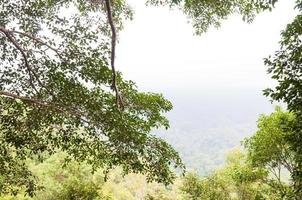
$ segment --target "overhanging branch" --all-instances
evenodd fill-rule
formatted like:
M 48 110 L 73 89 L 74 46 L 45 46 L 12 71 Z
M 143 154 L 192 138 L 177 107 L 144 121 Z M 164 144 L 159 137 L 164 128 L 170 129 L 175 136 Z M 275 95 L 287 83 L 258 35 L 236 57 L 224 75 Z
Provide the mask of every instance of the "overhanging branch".
M 2 27 L 0 27 L 0 32 L 2 32 L 6 37 L 15 47 L 16 48 L 18 49 L 22 56 L 24 60 L 25 66 L 29 74 L 29 81 L 31 85 L 36 92 L 38 91 L 36 89 L 33 82 L 32 71 L 33 71 L 29 65 L 27 57 L 24 51 L 13 37 L 10 31 Z
M 73 116 L 79 117 L 83 122 L 89 123 L 90 122 L 83 118 L 84 117 L 85 117 L 84 113 L 81 112 L 77 110 L 72 109 L 68 107 L 61 106 L 51 102 L 49 102 L 39 99 L 23 96 L 22 96 L 5 91 L 0 91 L 0 96 L 8 97 L 9 98 L 18 99 L 22 101 L 22 102 L 29 103 L 37 105 L 44 107 L 46 107 L 57 112 L 63 113 L 67 113 Z
M 36 42 L 36 43 L 40 43 L 40 44 L 45 46 L 52 50 L 53 51 L 61 58 L 62 58 L 61 52 L 57 49 L 48 44 L 39 38 L 33 36 L 29 34 L 23 32 L 12 30 L 14 31 L 10 31 L 11 33 L 15 33 L 21 35 L 30 39 Z
M 107 13 L 107 17 L 111 30 L 111 60 L 112 78 L 112 89 L 115 91 L 116 95 L 116 103 L 118 107 L 124 108 L 123 101 L 120 93 L 119 92 L 117 85 L 115 63 L 115 55 L 116 41 L 117 33 L 116 35 L 116 30 L 113 19 L 112 14 L 112 6 L 110 2 L 110 0 L 105 0 L 105 4 Z
M 45 88 L 45 89 L 48 93 L 52 94 L 52 92 L 47 89 L 44 85 L 39 78 L 38 74 L 35 71 L 29 64 L 27 56 L 23 48 L 21 47 L 13 36 L 13 32 L 15 32 L 21 34 L 21 33 L 21 32 L 13 31 L 8 30 L 2 27 L 0 27 L 0 32 L 2 32 L 6 37 L 15 47 L 21 54 L 24 60 L 24 63 L 27 70 L 29 74 L 30 80 L 29 80 L 31 85 L 36 92 L 38 93 L 38 92 L 35 87 L 33 80 L 33 76 L 34 76 L 36 80 L 41 87 Z M 25 34 L 26 33 L 22 33 L 23 34 Z M 27 33 L 26 35 L 28 35 Z

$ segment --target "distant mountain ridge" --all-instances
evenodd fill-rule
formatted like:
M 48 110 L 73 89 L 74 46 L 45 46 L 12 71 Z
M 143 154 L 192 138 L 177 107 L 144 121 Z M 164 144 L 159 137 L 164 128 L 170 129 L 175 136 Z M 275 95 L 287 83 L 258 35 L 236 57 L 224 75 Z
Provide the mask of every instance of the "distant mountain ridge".
M 231 90 L 229 93 L 225 92 L 215 92 L 199 94 L 195 92 L 173 93 L 168 94 L 168 98 L 173 101 L 174 110 L 167 115 L 170 121 L 171 128 L 167 130 L 158 130 L 155 132 L 165 139 L 178 150 L 183 160 L 187 166 L 187 170 L 197 170 L 202 176 L 223 165 L 225 160 L 225 155 L 230 149 L 240 146 L 240 141 L 244 138 L 253 134 L 256 130 L 256 122 L 260 114 L 272 112 L 274 107 L 266 98 L 261 95 L 261 90 Z

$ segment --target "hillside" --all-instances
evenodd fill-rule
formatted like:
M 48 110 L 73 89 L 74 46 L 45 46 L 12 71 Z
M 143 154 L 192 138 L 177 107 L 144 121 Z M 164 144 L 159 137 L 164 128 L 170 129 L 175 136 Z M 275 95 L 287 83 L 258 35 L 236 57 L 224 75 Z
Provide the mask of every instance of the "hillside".
M 261 90 L 243 90 L 229 90 L 228 93 L 206 92 L 202 93 L 201 89 L 199 94 L 195 92 L 172 93 L 168 96 L 174 104 L 174 109 L 168 115 L 171 125 L 171 129 L 159 131 L 159 135 L 164 138 L 176 148 L 180 153 L 186 165 L 188 170 L 195 170 L 204 175 L 224 164 L 226 153 L 232 148 L 240 146 L 240 143 L 243 138 L 253 135 L 256 129 L 257 120 L 259 115 L 272 112 L 274 107 L 266 98 L 261 95 Z

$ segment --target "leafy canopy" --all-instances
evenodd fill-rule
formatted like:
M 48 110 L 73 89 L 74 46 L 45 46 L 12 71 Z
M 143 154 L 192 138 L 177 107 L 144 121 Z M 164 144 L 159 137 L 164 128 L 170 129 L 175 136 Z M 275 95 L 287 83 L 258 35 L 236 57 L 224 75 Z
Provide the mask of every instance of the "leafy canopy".
M 265 63 L 268 67 L 268 72 L 277 83 L 275 87 L 269 88 L 264 90 L 265 95 L 271 98 L 272 101 L 280 101 L 285 103 L 290 111 L 292 111 L 295 115 L 295 120 L 283 127 L 284 132 L 291 132 L 285 139 L 294 155 L 297 166 L 293 170 L 293 178 L 296 182 L 295 191 L 301 195 L 302 191 L 302 150 L 301 146 L 302 138 L 301 124 L 302 116 L 302 43 L 301 39 L 302 35 L 302 17 L 301 13 L 302 9 L 302 0 L 296 0 L 296 9 L 300 12 L 291 23 L 287 25 L 286 29 L 281 34 L 280 49 L 272 56 L 266 59 L 265 58 Z
M 282 111 L 280 107 L 277 107 L 275 112 L 269 115 L 261 115 L 258 121 L 258 129 L 256 133 L 252 136 L 244 141 L 245 147 L 247 148 L 249 157 L 255 166 L 268 167 L 274 168 L 283 165 L 288 171 L 292 171 L 293 166 L 294 168 L 294 163 L 292 159 L 293 154 L 290 149 L 290 147 L 287 142 L 286 137 L 292 133 L 290 132 L 286 132 L 283 127 L 284 127 L 291 123 L 295 120 L 295 116 L 293 113 L 287 112 Z
M 301 188 L 301 183 L 299 179 L 295 174 L 295 173 L 300 171 L 300 163 L 299 156 L 293 148 L 292 142 L 288 139 L 297 133 L 290 127 L 298 122 L 294 113 L 282 111 L 280 107 L 277 107 L 275 112 L 269 115 L 262 115 L 258 121 L 258 130 L 254 135 L 244 141 L 244 144 L 247 150 L 249 160 L 253 166 L 267 169 L 270 173 L 272 178 L 273 179 L 269 180 L 271 187 L 275 189 L 277 193 L 279 193 L 282 199 L 298 199 L 301 197 L 301 193 L 296 189 Z M 288 180 L 283 177 L 286 173 L 292 179 Z
M 147 0 L 147 3 L 158 6 L 167 6 L 181 10 L 185 14 L 187 15 L 194 28 L 196 33 L 200 34 L 207 31 L 208 28 L 212 26 L 217 27 L 221 26 L 221 21 L 227 19 L 230 15 L 235 14 L 240 14 L 244 21 L 250 22 L 254 19 L 255 15 L 261 11 L 266 10 L 271 10 L 274 6 L 277 0 Z
M 208 176 L 203 178 L 199 177 L 197 174 L 191 173 L 186 175 L 183 179 L 181 189 L 184 194 L 186 194 L 184 199 L 201 200 L 229 200 L 238 199 L 243 200 L 266 199 L 280 199 L 275 195 L 273 194 L 271 188 L 267 185 L 266 180 L 268 176 L 267 172 L 264 168 L 258 167 L 254 167 L 248 162 L 245 154 L 238 150 L 234 150 L 229 152 L 227 156 L 227 165 L 223 168 L 215 171 Z
M 172 182 L 175 177 L 172 167 L 185 169 L 178 154 L 169 144 L 149 133 L 152 129 L 161 127 L 169 128 L 168 120 L 163 114 L 172 109 L 172 104 L 160 94 L 139 92 L 134 83 L 123 79 L 121 73 L 115 71 L 114 59 L 117 32 L 122 29 L 124 20 L 132 18 L 132 11 L 125 0 L 105 0 L 101 1 L 89 0 L 0 0 L 0 43 L 1 47 L 0 58 L 0 133 L 1 155 L 0 159 L 1 181 L 0 193 L 15 191 L 15 186 L 25 186 L 31 196 L 36 187 L 34 179 L 24 164 L 25 159 L 37 156 L 42 160 L 45 153 L 52 154 L 59 150 L 67 152 L 69 156 L 79 161 L 86 161 L 95 168 L 102 168 L 106 171 L 118 165 L 122 166 L 125 172 L 139 172 L 147 175 L 148 179 L 168 184 Z M 245 0 L 169 1 L 150 0 L 146 2 L 153 5 L 166 5 L 181 9 L 192 21 L 197 33 L 205 32 L 210 25 L 218 26 L 222 20 L 232 13 L 240 13 L 248 21 L 260 10 L 271 8 L 275 2 L 270 0 L 249 1 Z

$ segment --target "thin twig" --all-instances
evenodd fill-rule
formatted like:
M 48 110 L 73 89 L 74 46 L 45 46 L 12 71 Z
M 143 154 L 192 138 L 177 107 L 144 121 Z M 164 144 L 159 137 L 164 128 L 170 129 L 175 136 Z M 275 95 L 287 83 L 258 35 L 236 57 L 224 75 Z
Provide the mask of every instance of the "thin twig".
M 268 170 L 270 171 L 272 175 L 274 175 L 277 180 L 279 184 L 278 186 L 280 189 L 280 190 L 283 194 L 285 193 L 283 185 L 281 179 L 281 173 L 280 175 L 281 169 L 279 163 L 277 168 L 278 170 L 278 174 L 275 170 L 275 167 L 269 166 Z
M 10 32 L 15 33 L 16 33 L 29 38 L 33 40 L 38 43 L 39 43 L 47 47 L 52 50 L 61 58 L 62 58 L 62 56 L 58 49 L 55 48 L 45 42 L 39 38 L 33 36 L 29 34 L 22 32 L 13 30 L 13 31 Z
M 116 76 L 115 63 L 115 57 L 116 39 L 116 29 L 113 20 L 112 13 L 112 9 L 111 5 L 110 0 L 105 0 L 105 2 L 107 14 L 108 21 L 111 29 L 111 59 L 112 77 L 112 89 L 115 91 L 116 95 L 116 103 L 118 107 L 121 106 L 122 110 L 124 107 L 123 102 L 117 86 Z

